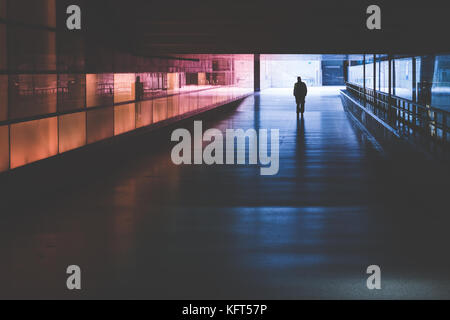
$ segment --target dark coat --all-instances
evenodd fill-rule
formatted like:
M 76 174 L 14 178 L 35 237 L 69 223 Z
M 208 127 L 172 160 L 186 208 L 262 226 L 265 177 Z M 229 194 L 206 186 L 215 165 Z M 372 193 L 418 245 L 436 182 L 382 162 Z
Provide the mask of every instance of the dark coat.
M 297 82 L 294 87 L 294 96 L 298 99 L 304 99 L 307 95 L 307 87 L 305 83 L 303 82 Z

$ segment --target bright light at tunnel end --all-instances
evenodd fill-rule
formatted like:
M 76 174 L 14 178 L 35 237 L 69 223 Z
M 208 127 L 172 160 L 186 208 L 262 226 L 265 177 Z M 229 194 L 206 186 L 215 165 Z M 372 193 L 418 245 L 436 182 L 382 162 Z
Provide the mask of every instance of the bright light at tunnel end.
M 209 129 L 203 133 L 203 125 L 202 121 L 194 121 L 194 138 L 188 129 L 181 128 L 174 130 L 171 136 L 171 142 L 179 142 L 173 148 L 171 154 L 172 162 L 176 165 L 200 165 L 204 164 L 209 165 L 260 165 L 260 175 L 265 176 L 273 176 L 278 174 L 279 170 L 279 129 L 270 129 L 270 142 L 269 139 L 269 129 L 260 129 L 257 131 L 254 129 L 226 129 L 225 135 L 221 130 L 214 128 Z M 248 153 L 246 148 L 248 145 Z M 270 147 L 270 155 L 268 151 Z

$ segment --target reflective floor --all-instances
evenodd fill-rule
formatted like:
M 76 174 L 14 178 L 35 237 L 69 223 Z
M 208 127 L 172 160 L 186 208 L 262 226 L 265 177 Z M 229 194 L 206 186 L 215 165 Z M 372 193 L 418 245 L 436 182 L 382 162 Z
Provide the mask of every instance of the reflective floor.
M 239 106 L 197 116 L 205 128 L 280 129 L 280 170 L 277 176 L 260 176 L 259 166 L 174 166 L 171 161 L 170 130 L 147 137 L 141 137 L 105 165 L 77 173 L 77 183 L 70 183 L 35 201 L 6 199 L 7 207 L 0 213 L 0 298 L 109 298 L 192 299 L 321 299 L 398 298 L 402 299 L 429 298 L 450 298 L 449 217 L 445 195 L 448 191 L 448 173 L 412 154 L 392 154 L 383 149 L 383 141 L 376 140 L 343 111 L 337 87 L 311 88 L 303 121 L 297 121 L 291 89 L 268 89 L 243 101 Z M 66 267 L 75 264 L 82 268 L 82 291 L 70 293 L 66 288 Z M 382 272 L 382 291 L 369 291 L 366 286 L 366 267 L 379 264 Z M 179 125 L 193 130 L 193 119 Z

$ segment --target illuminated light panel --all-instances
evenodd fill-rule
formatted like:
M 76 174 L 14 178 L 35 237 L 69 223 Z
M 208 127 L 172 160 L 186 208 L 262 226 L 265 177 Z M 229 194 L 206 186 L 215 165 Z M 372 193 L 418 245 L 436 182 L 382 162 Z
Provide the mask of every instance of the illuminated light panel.
M 135 121 L 136 117 L 135 110 L 135 103 L 124 105 L 116 106 L 114 110 L 114 134 L 117 135 L 134 130 L 135 128 Z
M 87 137 L 88 143 L 96 142 L 113 136 L 114 132 L 114 112 L 113 107 L 108 107 L 110 108 L 106 108 L 88 111 L 87 116 Z
M 153 103 L 152 100 L 146 100 L 148 101 L 143 101 L 136 103 L 136 127 L 138 128 L 146 126 L 152 124 L 153 120 L 153 112 L 152 107 Z
M 16 168 L 43 159 L 56 155 L 58 151 L 58 122 L 56 117 L 50 118 L 14 124 L 11 125 L 11 168 Z
M 167 98 L 168 104 L 168 117 L 169 119 L 177 116 L 180 114 L 179 109 L 179 95 L 175 95 L 177 96 L 172 96 Z
M 59 152 L 62 153 L 84 146 L 86 143 L 86 112 L 79 112 L 81 113 L 70 114 L 59 117 Z
M 136 74 L 114 74 L 114 103 L 118 103 L 131 101 L 135 100 L 135 90 Z
M 9 133 L 8 126 L 0 126 L 0 172 L 7 171 L 9 168 Z
M 153 122 L 156 123 L 167 119 L 167 98 L 161 98 L 153 100 Z

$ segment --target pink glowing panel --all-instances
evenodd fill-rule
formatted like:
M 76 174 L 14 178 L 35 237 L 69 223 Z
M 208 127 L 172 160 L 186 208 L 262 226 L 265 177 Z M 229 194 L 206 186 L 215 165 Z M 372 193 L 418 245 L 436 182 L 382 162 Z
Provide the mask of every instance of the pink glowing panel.
M 113 136 L 114 132 L 114 111 L 113 107 L 106 108 L 88 111 L 87 116 L 87 138 L 88 144 L 102 140 Z
M 86 144 L 86 112 L 79 112 L 81 113 L 70 114 L 59 117 L 59 152 L 61 153 L 81 147 Z
M 56 155 L 58 152 L 58 124 L 57 117 L 50 118 L 19 123 L 11 125 L 11 168 L 15 168 L 43 159 Z
M 194 111 L 198 109 L 198 93 L 192 93 L 190 94 L 189 95 L 189 109 L 190 111 Z
M 179 114 L 181 115 L 189 112 L 189 103 L 190 97 L 189 99 L 189 94 L 181 94 L 179 97 Z
M 6 25 L 0 23 L 0 70 L 4 70 L 7 69 L 7 48 L 6 43 L 7 45 L 6 38 Z M 0 9 L 1 11 L 1 7 Z
M 167 98 L 161 98 L 153 100 L 153 122 L 156 123 L 167 119 Z
M 211 90 L 205 90 L 207 91 L 203 91 L 199 92 L 199 109 L 209 106 L 213 104 L 213 93 L 209 91 Z
M 167 98 L 168 104 L 168 117 L 169 119 L 177 116 L 180 114 L 179 109 L 179 95 L 174 95 L 176 96 L 171 96 Z
M 6 75 L 0 75 L 0 121 L 3 121 L 7 120 L 8 116 L 8 76 Z
M 146 100 L 148 101 L 143 101 L 136 103 L 136 127 L 138 128 L 146 126 L 152 124 L 153 116 L 153 112 L 152 107 L 153 103 L 152 100 Z
M 131 101 L 135 100 L 135 90 L 136 74 L 114 74 L 114 103 L 119 103 L 124 102 Z
M 114 112 L 114 134 L 117 135 L 134 130 L 135 128 L 135 122 L 136 118 L 135 109 L 135 103 L 131 103 L 133 104 L 128 104 L 115 107 Z
M 0 172 L 7 171 L 9 168 L 9 133 L 8 126 L 0 126 Z

